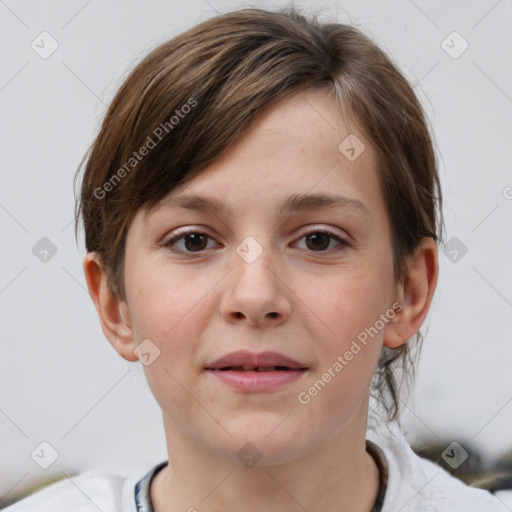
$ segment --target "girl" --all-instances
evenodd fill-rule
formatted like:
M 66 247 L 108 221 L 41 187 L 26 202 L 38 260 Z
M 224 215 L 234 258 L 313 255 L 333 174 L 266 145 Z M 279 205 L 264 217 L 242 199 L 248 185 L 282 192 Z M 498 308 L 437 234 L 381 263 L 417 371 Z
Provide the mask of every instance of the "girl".
M 142 363 L 148 383 L 162 411 L 169 458 L 147 472 L 115 476 L 92 472 L 55 484 L 14 506 L 10 510 L 84 510 L 155 512 L 240 510 L 385 512 L 410 511 L 505 511 L 504 494 L 469 488 L 438 465 L 414 455 L 400 428 L 399 379 L 411 376 L 413 347 L 432 301 L 438 277 L 438 244 L 442 240 L 441 193 L 434 152 L 425 117 L 412 88 L 380 48 L 354 27 L 308 19 L 292 8 L 278 12 L 249 8 L 214 17 L 153 50 L 131 73 L 115 97 L 86 158 L 76 217 L 83 220 L 87 253 L 82 266 L 105 336 L 125 360 Z

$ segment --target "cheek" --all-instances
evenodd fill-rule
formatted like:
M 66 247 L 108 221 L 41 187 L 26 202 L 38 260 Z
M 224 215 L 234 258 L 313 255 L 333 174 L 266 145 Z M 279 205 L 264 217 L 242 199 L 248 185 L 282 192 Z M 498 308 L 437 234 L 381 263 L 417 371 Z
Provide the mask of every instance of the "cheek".
M 390 280 L 383 281 L 384 272 L 379 269 L 372 269 L 366 266 L 363 271 L 354 269 L 316 281 L 317 286 L 311 287 L 311 280 L 306 280 L 303 286 L 295 292 L 300 299 L 298 306 L 303 311 L 302 318 L 309 323 L 310 330 L 316 333 L 316 342 L 322 345 L 322 353 L 329 354 L 337 353 L 349 347 L 352 340 L 356 339 L 359 334 L 374 325 L 380 315 L 386 312 L 390 296 Z
M 215 305 L 211 297 L 214 295 L 205 293 L 216 283 L 209 284 L 206 275 L 199 287 L 184 273 L 166 273 L 162 272 L 146 272 L 138 276 L 137 283 L 142 283 L 137 287 L 133 278 L 132 281 L 134 293 L 131 305 L 132 329 L 138 341 L 149 339 L 154 345 L 158 356 L 151 365 L 145 366 L 144 370 L 149 384 L 153 391 L 157 400 L 173 401 L 190 400 L 190 396 L 185 393 L 179 384 L 191 390 L 199 368 L 198 352 L 201 336 L 208 324 L 208 320 L 214 312 Z
M 302 389 L 308 395 L 304 399 L 315 403 L 316 412 L 321 415 L 327 414 L 337 417 L 341 422 L 343 416 L 356 407 L 361 398 L 366 396 L 381 352 L 382 340 L 386 323 L 379 319 L 387 311 L 389 295 L 389 283 L 382 282 L 383 272 L 366 267 L 364 274 L 354 270 L 350 275 L 346 273 L 338 279 L 332 278 L 325 282 L 325 286 L 308 292 L 306 286 L 301 292 L 303 297 L 308 297 L 304 301 L 314 314 L 306 314 L 308 307 L 302 306 L 305 311 L 303 317 L 307 323 L 306 328 L 315 340 L 314 347 L 318 364 L 314 375 Z
M 145 284 L 144 292 L 140 292 L 133 303 L 134 311 L 132 328 L 137 341 L 150 340 L 150 351 L 154 356 L 149 364 L 142 364 L 146 379 L 154 397 L 163 411 L 185 411 L 190 405 L 190 396 L 185 390 L 193 392 L 196 364 L 195 355 L 197 351 L 198 329 L 201 329 L 197 313 L 200 309 L 192 307 L 198 302 L 190 291 L 177 297 L 175 289 L 163 288 L 161 279 L 158 284 L 147 280 Z
M 298 403 L 307 410 L 310 418 L 321 418 L 326 429 L 333 432 L 346 424 L 368 395 L 375 369 L 381 352 L 383 331 L 373 331 L 371 328 L 379 314 L 377 304 L 367 300 L 359 303 L 354 301 L 345 302 L 342 297 L 332 297 L 333 301 L 323 318 L 330 328 L 329 330 L 323 328 L 324 336 L 315 336 L 315 348 L 318 364 L 315 371 L 301 389 L 301 393 L 296 398 Z M 335 301 L 338 307 L 333 306 Z
M 152 339 L 160 348 L 173 349 L 174 343 L 181 345 L 204 325 L 206 314 L 204 305 L 207 301 L 206 292 L 216 283 L 212 280 L 211 286 L 208 282 L 208 275 L 201 280 L 190 279 L 190 275 L 186 272 L 171 271 L 169 264 L 156 263 L 152 265 L 147 263 L 136 268 L 144 270 L 137 273 L 133 273 L 128 281 L 133 291 L 129 293 L 134 297 L 131 307 L 133 314 L 133 326 L 139 337 Z

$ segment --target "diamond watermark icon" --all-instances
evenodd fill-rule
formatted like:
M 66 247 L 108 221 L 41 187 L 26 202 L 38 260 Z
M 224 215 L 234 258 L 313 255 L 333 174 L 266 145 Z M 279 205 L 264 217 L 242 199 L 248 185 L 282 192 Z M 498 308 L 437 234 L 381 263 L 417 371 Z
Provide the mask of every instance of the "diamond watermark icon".
M 441 43 L 441 48 L 453 59 L 457 59 L 469 48 L 469 44 L 458 31 L 452 31 Z
M 160 355 L 160 350 L 156 344 L 152 342 L 149 338 L 146 338 L 134 349 L 134 353 L 136 356 L 144 366 L 148 366 L 152 364 Z
M 58 49 L 59 45 L 56 39 L 52 35 L 45 31 L 43 31 L 32 41 L 31 46 L 34 51 L 43 59 L 47 59 Z
M 338 147 L 339 151 L 350 161 L 354 161 L 365 151 L 366 147 L 364 143 L 354 134 L 349 134 L 340 144 Z
M 47 237 L 42 237 L 32 248 L 32 253 L 43 263 L 47 263 L 56 254 L 58 250 L 56 245 Z
M 252 442 L 248 442 L 237 452 L 237 456 L 239 459 L 246 467 L 251 468 L 262 458 L 262 453 Z
M 464 463 L 468 457 L 468 452 L 458 443 L 454 441 L 443 451 L 441 455 L 445 462 L 449 465 L 454 469 L 457 469 L 460 465 Z
M 442 250 L 448 259 L 454 263 L 456 263 L 468 252 L 468 248 L 460 239 L 456 237 L 452 237 L 447 243 L 443 245 Z
M 250 264 L 256 260 L 260 256 L 263 251 L 263 249 L 259 243 L 252 237 L 248 236 L 237 246 L 236 251 L 246 262 Z
M 59 455 L 57 451 L 49 442 L 43 441 L 31 452 L 31 457 L 41 468 L 46 469 L 50 467 L 57 459 Z

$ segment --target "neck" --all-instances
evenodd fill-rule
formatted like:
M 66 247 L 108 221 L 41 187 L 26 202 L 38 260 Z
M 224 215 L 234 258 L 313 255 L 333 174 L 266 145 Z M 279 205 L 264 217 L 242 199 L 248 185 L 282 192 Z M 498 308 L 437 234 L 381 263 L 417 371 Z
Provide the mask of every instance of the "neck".
M 328 510 L 359 512 L 371 512 L 377 496 L 379 483 L 379 472 L 374 460 L 366 450 L 366 419 L 352 422 L 347 428 L 337 432 L 328 440 L 292 461 L 276 465 L 246 467 L 240 463 L 235 463 L 211 452 L 180 433 L 172 422 L 164 418 L 170 459 L 169 464 L 157 474 L 151 486 L 151 498 L 155 512 L 197 511 L 211 512 L 249 509 L 255 512 L 274 510 L 290 512 L 318 512 Z

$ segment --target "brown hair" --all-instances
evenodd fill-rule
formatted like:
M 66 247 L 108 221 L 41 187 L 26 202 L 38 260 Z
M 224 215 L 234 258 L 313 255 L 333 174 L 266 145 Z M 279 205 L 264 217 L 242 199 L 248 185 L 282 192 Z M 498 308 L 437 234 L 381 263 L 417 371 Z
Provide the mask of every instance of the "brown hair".
M 316 17 L 308 18 L 292 7 L 273 12 L 255 8 L 230 12 L 207 20 L 154 49 L 135 68 L 121 86 L 109 107 L 98 135 L 80 164 L 74 180 L 86 162 L 79 199 L 76 205 L 75 234 L 82 215 L 87 251 L 97 251 L 102 259 L 112 293 L 125 299 L 123 274 L 125 241 L 128 227 L 139 209 L 150 210 L 176 186 L 190 180 L 220 156 L 263 110 L 288 96 L 310 87 L 331 87 L 345 112 L 359 123 L 378 153 L 379 177 L 391 224 L 395 282 L 405 282 L 407 275 L 406 257 L 417 247 L 422 237 L 431 237 L 439 243 L 442 226 L 442 200 L 435 153 L 423 111 L 410 85 L 380 48 L 355 27 L 336 23 L 320 23 Z M 400 361 L 403 374 L 412 378 L 414 368 L 409 341 L 395 350 L 383 349 L 372 387 L 391 420 L 399 420 L 399 390 L 395 368 Z M 416 344 L 422 340 L 417 332 Z

